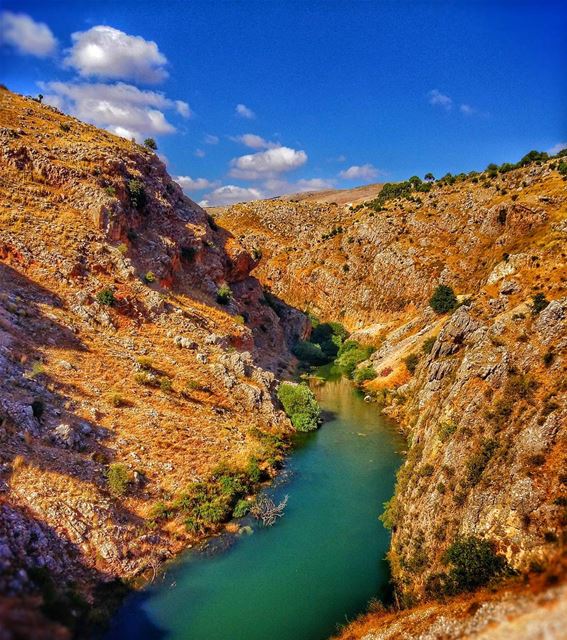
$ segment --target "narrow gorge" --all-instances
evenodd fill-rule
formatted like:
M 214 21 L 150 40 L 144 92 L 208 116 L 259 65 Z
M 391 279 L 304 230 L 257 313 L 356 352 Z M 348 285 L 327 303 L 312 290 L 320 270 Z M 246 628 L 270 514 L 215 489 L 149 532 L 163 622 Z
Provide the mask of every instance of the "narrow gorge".
M 213 639 L 239 627 L 246 638 L 348 639 L 562 637 L 567 605 L 565 554 L 566 494 L 567 199 L 565 154 L 528 153 L 516 164 L 477 172 L 334 192 L 294 196 L 205 209 L 186 197 L 153 150 L 85 123 L 37 101 L 0 88 L 0 368 L 3 383 L 0 406 L 0 638 L 70 638 L 115 637 Z M 297 379 L 300 370 L 323 408 L 323 426 L 313 434 L 303 434 L 282 400 L 281 385 Z M 247 514 L 256 495 L 289 497 L 287 511 L 273 528 L 263 528 Z M 336 359 L 342 368 L 331 382 L 311 366 Z M 206 559 L 198 554 L 203 545 L 235 547 Z M 155 616 L 146 625 L 142 610 Z

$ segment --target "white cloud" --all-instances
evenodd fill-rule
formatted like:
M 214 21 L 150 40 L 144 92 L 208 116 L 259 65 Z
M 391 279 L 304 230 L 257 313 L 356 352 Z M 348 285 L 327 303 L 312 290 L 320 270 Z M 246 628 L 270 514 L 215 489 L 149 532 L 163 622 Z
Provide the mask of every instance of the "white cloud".
M 549 149 L 548 152 L 550 155 L 554 155 L 567 148 L 567 142 L 559 142 Z
M 179 100 L 175 100 L 175 106 L 176 110 L 181 116 L 185 118 L 189 118 L 192 116 L 192 112 L 188 103 L 184 101 Z
M 253 180 L 265 178 L 274 177 L 280 174 L 297 168 L 303 165 L 307 160 L 307 154 L 301 150 L 296 150 L 283 146 L 252 154 L 250 154 L 235 158 L 231 162 L 230 176 L 239 178 Z
M 194 179 L 188 176 L 178 176 L 173 179 L 182 187 L 182 189 L 186 192 L 198 191 L 215 187 L 219 183 L 210 181 L 205 178 L 198 178 Z
M 215 135 L 209 134 L 205 134 L 204 139 L 205 144 L 214 145 L 218 144 L 219 140 L 219 137 Z
M 371 164 L 368 163 L 363 165 L 354 165 L 345 170 L 340 172 L 339 175 L 342 179 L 353 180 L 359 180 L 370 181 L 378 177 L 380 171 Z
M 71 113 L 80 119 L 108 129 L 115 133 L 124 137 L 142 139 L 144 135 L 157 135 L 174 133 L 176 129 L 167 119 L 162 110 L 178 110 L 177 103 L 165 97 L 162 93 L 148 90 L 143 91 L 134 86 L 122 83 L 115 84 L 47 82 L 38 84 L 46 93 L 46 102 Z
M 467 104 L 461 104 L 459 108 L 460 112 L 464 115 L 467 116 L 471 116 L 475 114 L 476 113 L 476 109 L 475 109 L 471 106 Z
M 231 139 L 237 142 L 239 142 L 250 148 L 257 149 L 264 149 L 275 148 L 280 146 L 279 144 L 267 140 L 256 134 L 247 133 L 240 136 L 232 137 Z
M 317 191 L 332 189 L 335 185 L 330 181 L 318 178 L 313 178 L 311 179 L 302 179 L 298 180 L 296 184 L 298 192 Z
M 235 111 L 238 116 L 245 119 L 254 119 L 256 116 L 254 112 L 248 107 L 241 103 L 236 105 Z
M 199 148 L 197 148 L 194 152 L 194 156 L 200 158 L 202 158 L 206 156 L 206 155 L 205 151 Z
M 0 13 L 0 44 L 12 47 L 19 53 L 25 55 L 30 55 L 41 58 L 49 57 L 55 53 L 57 48 L 57 41 L 49 27 L 44 23 L 36 22 L 28 15 L 21 13 L 17 14 L 9 11 L 4 11 Z
M 262 192 L 255 188 L 246 188 L 233 185 L 224 185 L 205 195 L 204 199 L 199 204 L 202 206 L 222 206 L 259 199 L 265 197 Z
M 453 104 L 453 100 L 449 96 L 442 94 L 438 89 L 432 89 L 428 94 L 428 100 L 431 105 L 440 107 L 448 111 L 452 109 Z
M 97 25 L 87 31 L 73 33 L 71 37 L 73 44 L 67 53 L 64 64 L 77 70 L 81 76 L 114 79 L 128 79 L 145 83 L 157 83 L 167 78 L 168 74 L 164 67 L 167 63 L 167 58 L 160 52 L 156 42 L 148 41 L 139 36 L 132 36 L 110 26 Z

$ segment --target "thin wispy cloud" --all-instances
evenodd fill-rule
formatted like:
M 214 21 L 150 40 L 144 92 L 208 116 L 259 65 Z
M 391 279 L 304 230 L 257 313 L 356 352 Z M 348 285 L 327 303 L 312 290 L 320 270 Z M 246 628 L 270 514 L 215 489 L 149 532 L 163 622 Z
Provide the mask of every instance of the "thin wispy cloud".
M 207 189 L 213 188 L 218 186 L 218 182 L 209 180 L 205 178 L 196 178 L 194 179 L 189 176 L 178 176 L 173 179 L 182 187 L 183 191 L 187 193 Z
M 567 149 L 567 142 L 559 142 L 549 149 L 548 152 L 551 155 L 555 155 L 561 151 L 565 149 Z
M 210 145 L 215 145 L 219 143 L 219 137 L 215 135 L 209 134 L 205 134 L 204 138 L 203 139 L 204 143 Z
M 1 11 L 0 16 L 0 45 L 11 48 L 19 54 L 32 56 L 40 58 L 47 58 L 56 54 L 58 43 L 50 28 L 45 23 L 37 22 L 28 15 L 21 13 L 14 13 L 10 11 Z
M 248 133 L 238 136 L 230 137 L 233 141 L 241 143 L 250 148 L 255 149 L 264 149 L 275 148 L 281 146 L 280 144 L 267 140 L 260 136 L 255 134 Z
M 251 120 L 255 119 L 256 115 L 252 109 L 241 103 L 236 105 L 235 110 L 237 116 L 242 118 Z
M 369 163 L 362 165 L 354 165 L 339 173 L 339 177 L 346 180 L 355 180 L 370 181 L 376 179 L 381 172 L 371 164 Z
M 439 107 L 447 111 L 451 110 L 453 106 L 453 101 L 451 97 L 442 93 L 437 89 L 432 89 L 428 94 L 428 103 L 436 107 Z

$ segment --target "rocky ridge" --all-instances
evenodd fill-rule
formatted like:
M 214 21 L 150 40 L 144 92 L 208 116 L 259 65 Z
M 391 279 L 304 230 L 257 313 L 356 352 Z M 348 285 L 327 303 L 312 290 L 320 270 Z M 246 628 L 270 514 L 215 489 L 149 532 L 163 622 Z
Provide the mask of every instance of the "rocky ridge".
M 434 622 L 441 605 L 422 605 L 446 600 L 449 568 L 444 554 L 455 541 L 471 536 L 489 542 L 516 575 L 531 584 L 533 576 L 545 574 L 548 587 L 565 578 L 567 389 L 565 385 L 567 336 L 566 257 L 567 221 L 567 189 L 555 159 L 536 162 L 495 176 L 487 172 L 435 183 L 427 194 L 389 200 L 382 208 L 337 206 L 323 202 L 256 202 L 232 206 L 214 216 L 247 246 L 253 246 L 264 255 L 254 274 L 280 297 L 327 320 L 340 320 L 353 332 L 351 337 L 376 348 L 370 359 L 359 366 L 373 368 L 376 377 L 363 386 L 399 424 L 408 437 L 407 460 L 399 472 L 396 493 L 386 510 L 386 520 L 393 532 L 390 559 L 397 605 L 409 613 L 394 618 L 377 613 L 344 631 L 343 638 L 435 638 L 486 637 L 465 624 L 443 627 Z M 453 313 L 437 314 L 429 307 L 428 300 L 439 283 L 453 287 L 461 304 Z M 526 608 L 541 622 L 549 613 L 526 588 Z M 444 605 L 444 615 L 467 618 L 461 595 Z M 412 612 L 428 612 L 417 635 Z M 484 591 L 477 596 L 476 603 L 493 597 Z M 546 307 L 536 307 L 534 296 L 539 295 Z M 539 637 L 534 623 L 530 637 Z M 405 364 L 411 354 L 413 366 Z
M 309 329 L 303 315 L 272 298 L 266 300 L 261 284 L 249 272 L 258 263 L 231 234 L 221 228 L 172 181 L 156 153 L 85 124 L 33 100 L 0 89 L 0 377 L 3 386 L 0 401 L 0 591 L 7 620 L 33 626 L 33 614 L 19 616 L 16 601 L 41 603 L 54 585 L 91 604 L 100 585 L 152 574 L 160 563 L 199 538 L 175 519 L 156 523 L 149 515 L 156 502 L 175 498 L 189 482 L 203 480 L 220 461 L 243 466 L 252 456 L 262 461 L 266 454 L 259 434 L 288 434 L 292 428 L 274 398 L 276 379 L 289 365 L 288 345 Z M 127 490 L 117 497 L 109 486 L 108 473 L 113 464 L 128 476 Z M 224 287 L 229 294 L 222 300 L 217 292 Z M 1 638 L 13 638 L 9 627 Z

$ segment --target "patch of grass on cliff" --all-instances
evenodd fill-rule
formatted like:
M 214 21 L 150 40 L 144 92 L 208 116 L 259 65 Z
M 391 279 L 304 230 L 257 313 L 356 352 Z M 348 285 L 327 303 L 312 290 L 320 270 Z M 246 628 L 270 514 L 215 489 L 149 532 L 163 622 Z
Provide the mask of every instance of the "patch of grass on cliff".
M 297 431 L 312 431 L 318 428 L 320 420 L 320 408 L 312 392 L 307 385 L 282 382 L 279 386 L 277 392 L 277 396 L 282 404 L 287 415 Z
M 467 461 L 466 466 L 467 470 L 466 481 L 469 486 L 475 486 L 479 482 L 484 471 L 490 460 L 498 448 L 498 442 L 493 439 L 488 439 L 483 442 L 480 450 L 476 453 Z
M 113 496 L 121 496 L 125 494 L 130 483 L 130 474 L 126 466 L 121 463 L 114 463 L 109 466 L 106 475 L 108 487 L 110 492 Z

